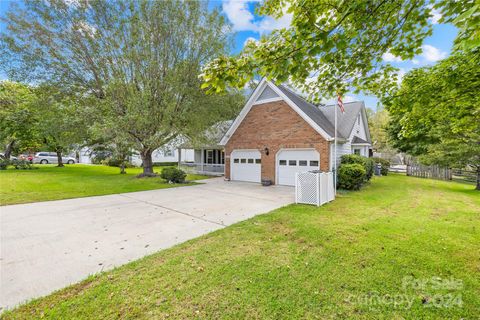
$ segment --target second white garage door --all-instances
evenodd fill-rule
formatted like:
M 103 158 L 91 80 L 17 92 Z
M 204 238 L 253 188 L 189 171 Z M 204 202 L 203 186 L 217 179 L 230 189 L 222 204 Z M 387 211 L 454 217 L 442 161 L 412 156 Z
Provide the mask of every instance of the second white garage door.
M 253 182 L 261 182 L 261 153 L 257 150 L 233 150 L 230 157 L 231 167 L 231 180 Z
M 311 149 L 313 150 L 284 150 L 280 151 L 277 155 L 276 163 L 277 173 L 277 183 L 281 185 L 288 185 L 295 186 L 295 174 L 298 172 L 303 172 L 313 170 L 319 170 L 319 163 L 320 157 L 318 151 Z

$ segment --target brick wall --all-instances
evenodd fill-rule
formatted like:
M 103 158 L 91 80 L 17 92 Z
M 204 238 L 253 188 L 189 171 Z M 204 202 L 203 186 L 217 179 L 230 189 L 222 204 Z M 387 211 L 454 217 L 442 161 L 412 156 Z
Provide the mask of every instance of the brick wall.
M 275 157 L 277 152 L 283 148 L 314 148 L 320 153 L 320 169 L 324 171 L 329 171 L 329 143 L 296 113 L 286 102 L 280 101 L 253 106 L 233 135 L 225 146 L 226 161 L 225 162 L 225 174 L 226 178 L 230 179 L 230 159 L 229 157 L 233 149 L 258 149 L 262 155 L 262 179 L 270 179 L 275 184 Z M 269 156 L 265 154 L 264 148 L 269 148 Z

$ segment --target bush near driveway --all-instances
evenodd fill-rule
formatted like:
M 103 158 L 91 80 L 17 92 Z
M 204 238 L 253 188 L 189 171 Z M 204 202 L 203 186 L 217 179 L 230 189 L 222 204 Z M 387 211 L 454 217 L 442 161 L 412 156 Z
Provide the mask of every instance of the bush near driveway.
M 375 165 L 374 161 L 370 158 L 369 158 L 354 154 L 349 154 L 341 156 L 341 165 L 346 164 L 359 164 L 365 168 L 365 179 L 366 181 L 370 180 L 373 175 L 374 171 L 374 165 Z
M 96 276 L 48 296 L 37 299 L 4 314 L 4 319 L 86 319 L 94 317 L 100 319 L 368 319 L 477 319 L 480 312 L 480 278 L 478 274 L 478 253 L 480 249 L 480 198 L 470 185 L 391 174 L 387 177 L 375 178 L 360 191 L 338 195 L 336 200 L 324 206 L 291 205 L 217 231 Z M 414 284 L 440 279 L 460 283 L 462 288 L 446 290 L 432 288 L 431 283 L 423 289 Z M 393 305 L 393 297 L 409 299 L 413 304 L 404 303 Z M 457 304 L 448 296 L 461 298 L 462 306 Z
M 185 172 L 177 168 L 173 167 L 167 167 L 162 170 L 160 177 L 163 179 L 167 182 L 176 183 L 184 183 L 187 175 Z
M 361 165 L 356 163 L 350 164 L 343 164 L 339 167 L 338 172 L 338 188 L 342 189 L 351 190 L 359 190 L 364 183 L 366 179 L 366 172 L 365 168 Z

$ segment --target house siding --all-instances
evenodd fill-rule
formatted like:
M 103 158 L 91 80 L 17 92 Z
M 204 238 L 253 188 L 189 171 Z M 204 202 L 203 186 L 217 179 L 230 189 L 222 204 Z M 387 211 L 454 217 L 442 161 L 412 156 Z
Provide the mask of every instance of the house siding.
M 329 143 L 303 119 L 284 101 L 276 101 L 276 102 L 254 105 L 233 134 L 225 146 L 225 177 L 230 180 L 230 156 L 232 151 L 238 149 L 255 149 L 261 151 L 261 178 L 271 180 L 274 184 L 276 180 L 276 155 L 279 150 L 284 149 L 299 149 L 312 148 L 317 150 L 320 155 L 320 169 L 324 171 L 329 171 L 330 157 Z M 266 154 L 265 148 L 269 148 L 269 155 Z
M 362 110 L 355 121 L 355 124 L 350 134 L 349 141 L 352 141 L 355 136 L 356 136 L 364 140 L 367 140 L 366 127 L 369 124 L 365 124 L 362 115 Z M 368 157 L 368 151 L 369 147 L 365 146 L 360 146 L 350 145 L 350 153 L 353 153 L 353 149 L 356 148 L 356 149 L 360 149 L 360 154 L 363 156 Z
M 340 164 L 341 156 L 346 154 L 350 154 L 352 153 L 352 149 L 350 141 L 347 141 L 343 143 L 337 143 L 336 163 L 337 167 L 337 169 Z M 335 147 L 334 142 L 331 142 L 331 144 L 332 160 L 335 155 L 334 151 Z M 333 170 L 333 159 L 332 161 L 332 165 L 331 170 Z

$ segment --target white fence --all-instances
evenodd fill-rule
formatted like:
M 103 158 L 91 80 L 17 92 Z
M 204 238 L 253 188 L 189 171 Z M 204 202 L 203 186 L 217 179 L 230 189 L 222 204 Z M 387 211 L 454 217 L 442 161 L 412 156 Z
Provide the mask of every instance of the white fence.
M 296 203 L 310 204 L 320 206 L 335 199 L 334 180 L 334 176 L 332 172 L 304 172 L 302 173 L 296 173 L 295 194 L 296 192 Z

